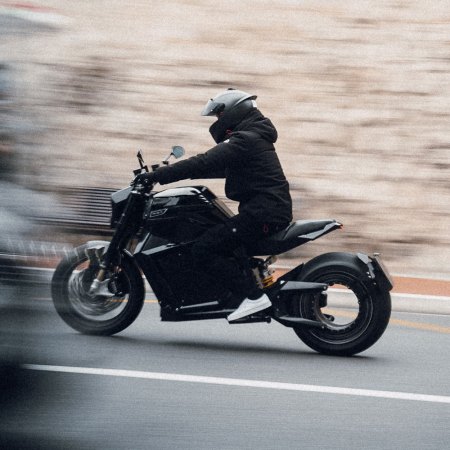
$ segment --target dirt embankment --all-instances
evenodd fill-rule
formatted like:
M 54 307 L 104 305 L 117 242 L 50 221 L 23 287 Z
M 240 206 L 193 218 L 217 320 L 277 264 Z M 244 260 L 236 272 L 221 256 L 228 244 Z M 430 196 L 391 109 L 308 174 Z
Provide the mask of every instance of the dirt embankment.
M 184 144 L 189 155 L 205 150 L 213 143 L 207 132 L 209 121 L 198 114 L 206 100 L 223 88 L 233 86 L 259 94 L 259 108 L 273 120 L 279 131 L 278 151 L 291 184 L 297 218 L 333 217 L 345 223 L 344 232 L 336 233 L 289 255 L 296 258 L 330 250 L 380 251 L 393 272 L 449 277 L 450 262 L 450 77 L 449 2 L 352 1 L 262 1 L 212 3 L 205 0 L 184 0 L 161 2 L 137 1 L 127 5 L 120 1 L 77 2 L 41 0 L 35 13 L 52 16 L 50 21 L 0 15 L 4 24 L 0 45 L 1 71 L 11 79 L 8 125 L 2 132 L 3 149 L 13 146 L 27 171 L 21 182 L 57 190 L 60 185 L 123 186 L 129 181 L 136 150 L 142 148 L 148 161 L 161 158 L 173 144 Z M 222 182 L 213 182 L 213 189 L 222 193 Z

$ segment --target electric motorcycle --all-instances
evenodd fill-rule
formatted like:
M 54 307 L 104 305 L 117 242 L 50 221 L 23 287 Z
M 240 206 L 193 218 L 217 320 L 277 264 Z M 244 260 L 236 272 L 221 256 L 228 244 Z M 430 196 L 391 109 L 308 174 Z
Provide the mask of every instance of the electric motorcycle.
M 96 335 L 110 335 L 120 332 L 133 323 L 143 307 L 146 292 L 143 275 L 147 280 L 159 303 L 161 320 L 165 322 L 214 319 L 224 319 L 238 307 L 241 300 L 230 296 L 228 291 L 193 265 L 191 251 L 193 244 L 209 228 L 221 223 L 234 215 L 225 203 L 204 186 L 191 186 L 171 188 L 157 192 L 153 186 L 139 184 L 137 175 L 148 170 L 140 151 L 138 157 L 140 168 L 133 172 L 135 177 L 130 186 L 111 194 L 112 207 L 111 226 L 114 231 L 110 241 L 90 241 L 70 251 L 57 266 L 52 279 L 52 296 L 57 312 L 68 325 L 82 333 Z M 388 325 L 391 311 L 390 291 L 394 284 L 378 255 L 370 256 L 360 253 L 335 252 L 322 254 L 276 278 L 272 266 L 276 260 L 276 256 L 342 228 L 342 224 L 332 219 L 318 220 L 299 220 L 292 223 L 285 229 L 252 245 L 244 245 L 233 253 L 242 270 L 271 298 L 272 307 L 229 324 L 244 324 L 275 321 L 292 329 L 307 346 L 323 354 L 349 356 L 366 350 L 380 338 Z M 183 147 L 175 146 L 162 164 L 168 164 L 170 157 L 180 158 L 184 153 Z

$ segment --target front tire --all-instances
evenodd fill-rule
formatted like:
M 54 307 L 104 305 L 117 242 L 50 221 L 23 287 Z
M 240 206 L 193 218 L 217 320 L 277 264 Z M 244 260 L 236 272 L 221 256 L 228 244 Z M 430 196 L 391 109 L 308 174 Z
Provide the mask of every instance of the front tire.
M 325 283 L 330 286 L 326 296 L 307 294 L 297 295 L 293 300 L 293 306 L 295 313 L 304 318 L 318 321 L 323 324 L 323 328 L 310 328 L 298 327 L 294 329 L 298 337 L 311 348 L 323 354 L 341 356 L 350 356 L 361 352 L 372 346 L 383 334 L 388 324 L 391 312 L 391 301 L 389 292 L 381 289 L 367 274 L 367 267 L 355 255 L 346 253 L 331 253 L 320 256 L 309 262 L 305 267 L 300 277 L 301 281 Z
M 118 265 L 111 274 L 111 295 L 89 295 L 89 288 L 96 275 L 99 268 L 99 255 L 103 253 L 108 245 L 107 241 L 92 241 L 74 249 L 64 257 L 57 267 L 52 279 L 52 294 L 53 302 L 57 312 L 64 321 L 74 329 L 84 334 L 97 335 L 112 335 L 126 329 L 136 318 L 144 305 L 145 289 L 140 271 L 130 256 L 123 254 Z

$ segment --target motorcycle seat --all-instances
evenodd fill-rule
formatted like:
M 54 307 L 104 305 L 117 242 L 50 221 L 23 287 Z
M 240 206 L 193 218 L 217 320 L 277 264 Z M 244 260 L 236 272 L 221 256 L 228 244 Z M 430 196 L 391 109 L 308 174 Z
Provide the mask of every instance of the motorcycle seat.
M 323 220 L 299 220 L 290 224 L 284 229 L 245 248 L 250 256 L 265 255 L 276 255 L 287 251 L 298 246 L 315 239 L 343 226 L 334 219 L 325 219 Z

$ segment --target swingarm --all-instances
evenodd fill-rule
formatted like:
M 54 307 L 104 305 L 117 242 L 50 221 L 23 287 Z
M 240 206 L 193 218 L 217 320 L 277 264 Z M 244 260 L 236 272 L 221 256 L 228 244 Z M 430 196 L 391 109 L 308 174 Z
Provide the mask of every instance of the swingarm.
M 291 306 L 292 294 L 298 299 L 302 294 L 306 294 L 318 296 L 321 307 L 326 306 L 326 302 L 327 296 L 326 292 L 328 285 L 324 283 L 318 283 L 302 281 L 280 280 L 271 290 L 268 296 L 272 299 L 273 307 L 273 319 L 285 326 L 293 328 L 301 326 L 321 328 L 325 327 L 324 323 L 317 321 L 303 318 L 293 315 Z

